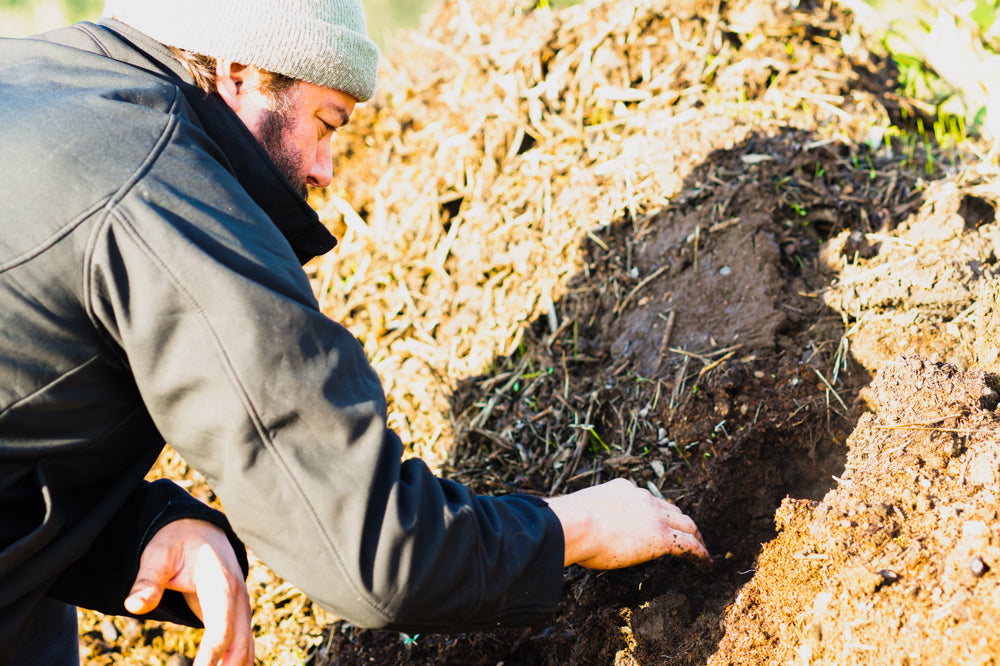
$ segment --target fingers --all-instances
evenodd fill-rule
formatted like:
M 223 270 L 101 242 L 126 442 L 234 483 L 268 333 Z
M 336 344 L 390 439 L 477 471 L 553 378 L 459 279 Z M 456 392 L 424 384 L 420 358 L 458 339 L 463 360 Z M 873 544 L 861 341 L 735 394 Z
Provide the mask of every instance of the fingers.
M 667 548 L 665 554 L 677 556 L 691 555 L 701 559 L 710 560 L 710 555 L 699 535 L 683 531 L 673 530 L 665 541 Z
M 646 489 L 637 486 L 629 479 L 618 479 L 608 483 L 623 485 L 638 497 L 665 512 L 666 518 L 672 528 L 691 533 L 696 533 L 698 529 L 694 521 L 690 518 L 678 507 L 665 499 L 655 496 Z
M 139 570 L 135 581 L 124 603 L 125 609 L 130 613 L 139 615 L 151 612 L 158 606 L 162 597 L 166 584 L 173 575 L 169 552 L 164 549 L 154 547 L 146 549 L 141 556 Z
M 671 503 L 661 500 L 664 505 L 665 513 L 664 512 L 665 522 L 670 531 L 669 546 L 668 554 L 679 555 L 690 554 L 706 560 L 710 559 L 710 555 L 697 526 L 693 520 L 685 514 L 677 507 Z
M 238 606 L 234 619 L 235 634 L 221 663 L 225 666 L 254 666 L 254 643 L 252 631 L 252 613 L 248 596 L 244 602 Z
M 207 547 L 198 555 L 206 561 L 199 564 L 199 572 L 194 578 L 196 593 L 188 597 L 189 604 L 197 603 L 201 609 L 204 617 L 205 631 L 193 666 L 240 666 L 253 664 L 254 650 L 249 599 L 242 579 L 233 573 L 228 563 L 214 551 Z
M 664 501 L 662 502 L 667 505 L 664 516 L 665 520 L 670 527 L 676 530 L 693 534 L 697 532 L 698 528 L 692 519 L 682 512 L 676 506 Z
M 193 666 L 253 666 L 254 654 L 251 611 L 249 597 L 238 560 L 224 532 L 214 525 L 195 519 L 180 519 L 160 529 L 144 550 L 136 583 L 126 602 L 126 608 L 133 613 L 149 612 L 157 606 L 165 588 L 180 591 L 194 613 L 202 619 L 205 629 Z
M 244 610 L 239 608 L 224 625 L 207 624 L 193 666 L 252 666 L 254 662 L 254 645 L 250 625 L 251 621 L 249 606 Z
M 148 579 L 137 580 L 124 603 L 126 610 L 130 613 L 136 615 L 142 615 L 153 611 L 159 604 L 164 589 Z

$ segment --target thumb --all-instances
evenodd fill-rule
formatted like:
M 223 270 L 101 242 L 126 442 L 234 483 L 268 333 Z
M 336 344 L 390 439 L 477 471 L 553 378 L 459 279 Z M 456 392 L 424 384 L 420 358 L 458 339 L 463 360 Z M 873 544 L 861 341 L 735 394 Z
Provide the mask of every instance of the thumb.
M 130 613 L 138 615 L 149 613 L 155 609 L 159 604 L 164 591 L 164 585 L 160 578 L 155 570 L 150 570 L 147 566 L 139 569 L 136 580 L 124 602 L 125 609 Z

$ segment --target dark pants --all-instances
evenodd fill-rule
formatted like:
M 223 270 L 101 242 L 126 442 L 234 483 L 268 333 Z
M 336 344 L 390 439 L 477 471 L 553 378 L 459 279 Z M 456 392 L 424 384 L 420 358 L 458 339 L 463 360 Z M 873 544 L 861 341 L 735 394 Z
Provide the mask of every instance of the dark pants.
M 11 663 L 20 666 L 80 666 L 77 608 L 50 599 L 46 599 L 41 605 L 30 626 L 24 642 Z

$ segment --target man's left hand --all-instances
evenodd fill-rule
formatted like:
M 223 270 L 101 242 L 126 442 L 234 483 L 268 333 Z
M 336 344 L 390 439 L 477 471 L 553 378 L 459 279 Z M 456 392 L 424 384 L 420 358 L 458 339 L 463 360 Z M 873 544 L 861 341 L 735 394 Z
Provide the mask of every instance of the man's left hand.
M 252 666 L 254 662 L 254 648 L 249 597 L 238 560 L 224 532 L 213 524 L 198 519 L 181 519 L 170 523 L 159 530 L 143 551 L 136 580 L 125 602 L 125 609 L 136 615 L 149 613 L 157 607 L 166 588 L 182 592 L 189 606 L 205 625 L 205 631 L 193 666 Z

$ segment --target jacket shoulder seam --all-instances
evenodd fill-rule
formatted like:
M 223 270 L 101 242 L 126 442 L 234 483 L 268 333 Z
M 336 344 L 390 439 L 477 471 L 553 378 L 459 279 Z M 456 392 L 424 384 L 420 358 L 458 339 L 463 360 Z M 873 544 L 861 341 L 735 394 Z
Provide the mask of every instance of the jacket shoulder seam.
M 112 57 L 111 53 L 91 29 L 83 24 L 78 24 L 72 27 L 84 33 L 85 33 L 99 50 L 107 57 Z
M 174 86 L 174 96 L 167 113 L 168 119 L 156 142 L 149 153 L 116 191 L 104 199 L 101 208 L 105 211 L 105 215 L 95 227 L 85 250 L 83 283 L 82 290 L 85 311 L 97 330 L 102 330 L 94 314 L 92 291 L 93 273 L 92 264 L 96 243 L 101 231 L 109 224 L 109 220 L 129 192 L 138 184 L 161 155 L 178 126 L 177 111 L 180 105 L 180 91 Z
M 51 248 L 82 224 L 96 215 L 103 209 L 110 209 L 117 205 L 142 177 L 159 156 L 177 124 L 177 110 L 180 104 L 180 93 L 175 86 L 173 98 L 167 113 L 168 119 L 156 142 L 147 155 L 117 190 L 100 198 L 88 208 L 64 225 L 60 227 L 49 237 L 20 255 L 0 264 L 0 273 L 10 270 L 31 260 Z M 89 249 L 85 265 L 90 263 Z

